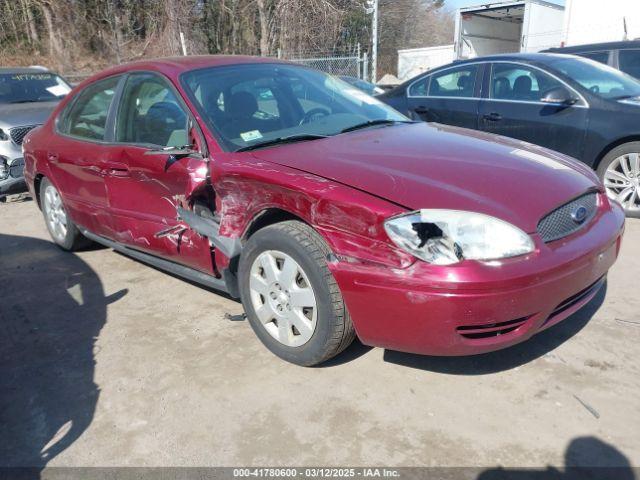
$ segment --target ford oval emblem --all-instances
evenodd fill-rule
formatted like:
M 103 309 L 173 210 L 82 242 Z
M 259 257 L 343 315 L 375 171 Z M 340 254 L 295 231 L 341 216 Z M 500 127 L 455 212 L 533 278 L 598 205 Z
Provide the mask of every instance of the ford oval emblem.
M 586 207 L 582 206 L 579 206 L 579 207 L 572 211 L 571 214 L 571 218 L 577 223 L 581 223 L 585 221 L 588 212 Z

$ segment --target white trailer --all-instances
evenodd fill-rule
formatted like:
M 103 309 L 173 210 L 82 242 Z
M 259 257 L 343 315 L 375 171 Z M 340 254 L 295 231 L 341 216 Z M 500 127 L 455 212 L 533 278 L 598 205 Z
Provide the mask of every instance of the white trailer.
M 566 10 L 563 33 L 562 46 L 567 46 L 636 39 L 640 37 L 640 0 L 607 0 L 605 7 L 600 0 L 566 0 Z
M 537 52 L 547 48 L 559 46 L 562 39 L 564 11 L 562 6 L 541 0 L 522 0 L 486 4 L 462 8 L 457 11 L 455 26 L 455 58 L 460 59 L 503 53 L 528 52 Z
M 454 44 L 431 47 L 398 50 L 398 79 L 403 82 L 424 72 L 452 62 L 455 58 L 454 53 Z

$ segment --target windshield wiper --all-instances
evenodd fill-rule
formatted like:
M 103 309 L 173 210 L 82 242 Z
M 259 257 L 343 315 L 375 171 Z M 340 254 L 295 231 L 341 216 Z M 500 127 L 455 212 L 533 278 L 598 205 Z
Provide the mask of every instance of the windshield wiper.
M 345 133 L 353 131 L 367 128 L 378 125 L 391 125 L 399 123 L 417 123 L 409 120 L 404 121 L 400 120 L 378 119 L 376 120 L 372 120 L 351 126 L 344 129 L 339 132 L 341 133 Z
M 41 100 L 35 99 L 25 99 L 21 100 L 13 101 L 9 102 L 12 104 L 27 103 L 37 103 Z
M 239 148 L 234 152 L 241 152 L 253 150 L 266 147 L 296 142 L 320 139 L 329 137 L 328 135 L 312 134 L 295 134 L 297 135 L 284 136 L 247 146 Z

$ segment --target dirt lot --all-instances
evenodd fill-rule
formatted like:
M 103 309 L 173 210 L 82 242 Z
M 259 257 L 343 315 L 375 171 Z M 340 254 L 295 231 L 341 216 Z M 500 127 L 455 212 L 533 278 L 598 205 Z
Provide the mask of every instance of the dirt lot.
M 465 358 L 431 358 L 367 348 L 358 343 L 323 368 L 305 369 L 282 362 L 260 345 L 242 316 L 241 304 L 100 247 L 76 255 L 63 252 L 50 243 L 41 215 L 32 201 L 21 201 L 0 205 L 0 275 L 3 293 L 0 314 L 0 465 L 99 466 L 337 465 L 535 467 L 574 465 L 640 465 L 640 298 L 640 220 L 629 221 L 622 255 L 610 274 L 607 289 L 580 313 L 520 346 L 494 354 Z

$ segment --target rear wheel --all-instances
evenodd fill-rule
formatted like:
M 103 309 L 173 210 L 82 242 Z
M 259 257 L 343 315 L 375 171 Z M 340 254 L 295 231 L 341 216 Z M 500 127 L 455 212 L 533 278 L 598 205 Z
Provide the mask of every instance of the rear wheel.
M 241 256 L 239 268 L 239 277 L 241 297 L 249 321 L 255 333 L 267 348 L 280 357 L 294 364 L 308 366 L 319 364 L 338 354 L 354 340 L 355 333 L 341 294 L 326 262 L 327 256 L 330 252 L 324 241 L 311 227 L 296 221 L 287 221 L 260 229 L 248 241 Z
M 617 147 L 611 150 L 602 160 L 598 168 L 597 173 L 604 184 L 609 198 L 615 200 L 622 205 L 627 216 L 634 217 L 640 217 L 640 142 L 631 142 Z
M 54 242 L 64 250 L 73 251 L 86 246 L 91 243 L 88 239 L 82 235 L 76 226 L 68 216 L 59 192 L 55 187 L 47 178 L 43 178 L 40 184 L 40 197 L 42 206 L 42 210 L 45 220 L 47 228 Z

